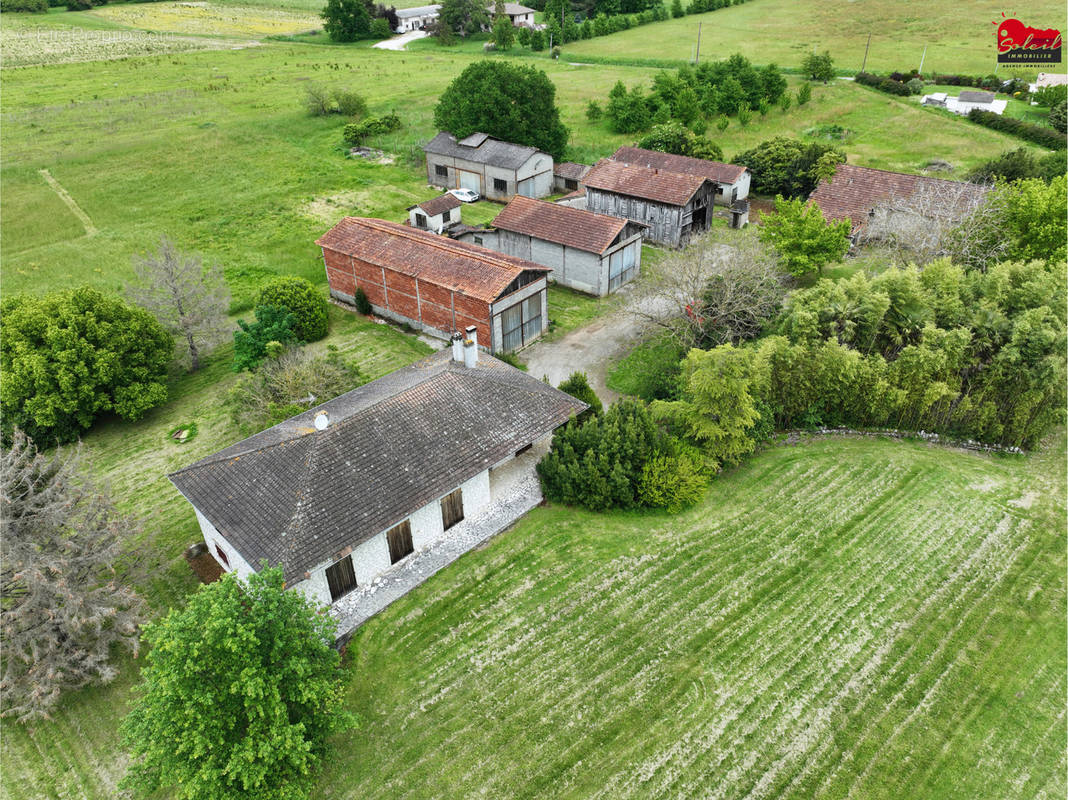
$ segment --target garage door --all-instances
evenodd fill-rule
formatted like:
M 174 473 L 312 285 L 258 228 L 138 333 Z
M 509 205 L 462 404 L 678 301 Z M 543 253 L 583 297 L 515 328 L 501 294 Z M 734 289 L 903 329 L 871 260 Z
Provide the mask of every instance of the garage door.
M 481 178 L 479 174 L 458 169 L 459 183 L 460 188 L 465 188 L 482 193 Z
M 532 198 L 534 197 L 534 179 L 532 177 L 519 182 L 517 188 L 520 195 L 525 197 Z

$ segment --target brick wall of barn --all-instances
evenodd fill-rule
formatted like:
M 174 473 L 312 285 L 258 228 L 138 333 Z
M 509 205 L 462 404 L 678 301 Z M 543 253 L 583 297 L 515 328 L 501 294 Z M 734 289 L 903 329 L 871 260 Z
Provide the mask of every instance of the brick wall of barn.
M 434 336 L 448 339 L 452 331 L 461 331 L 472 324 L 477 328 L 480 343 L 488 348 L 492 345 L 489 304 L 428 281 L 417 279 L 394 270 L 373 265 L 351 256 L 324 248 L 323 254 L 331 295 L 344 302 L 352 304 L 356 286 L 362 288 L 377 314 L 409 324 Z

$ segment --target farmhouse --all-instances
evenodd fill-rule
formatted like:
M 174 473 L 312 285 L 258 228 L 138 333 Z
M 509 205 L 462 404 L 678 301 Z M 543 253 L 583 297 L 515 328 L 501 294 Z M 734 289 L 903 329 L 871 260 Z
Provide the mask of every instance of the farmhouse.
M 611 156 L 611 160 L 677 173 L 705 177 L 716 185 L 716 199 L 721 205 L 732 206 L 738 201 L 747 199 L 752 175 L 747 167 L 698 158 L 671 154 L 633 147 L 622 146 Z
M 455 188 L 468 188 L 492 199 L 506 200 L 517 194 L 529 197 L 545 197 L 553 191 L 553 157 L 533 147 L 509 143 L 491 137 L 483 133 L 476 133 L 458 141 L 451 133 L 441 132 L 423 147 L 427 162 L 428 184 L 446 189 Z
M 591 166 L 572 162 L 563 162 L 554 164 L 553 187 L 553 193 L 570 193 L 579 189 L 581 181 L 590 170 Z
M 956 97 L 950 96 L 946 93 L 935 93 L 923 96 L 921 103 L 926 106 L 943 108 L 955 114 L 967 116 L 970 111 L 974 109 L 993 112 L 1000 115 L 1006 110 L 1008 100 L 1002 99 L 995 99 L 995 93 L 984 91 L 963 91 Z
M 533 28 L 535 10 L 516 3 L 512 3 L 506 2 L 504 5 L 505 9 L 505 13 L 516 27 L 524 26 Z M 487 10 L 491 16 L 495 13 L 496 4 L 491 4 L 487 6 Z
M 877 207 L 888 213 L 904 213 L 942 219 L 958 217 L 982 201 L 989 189 L 980 185 L 887 171 L 840 163 L 833 178 L 822 180 L 808 200 L 818 205 L 827 220 L 851 220 L 851 238 L 855 241 L 876 214 Z
M 446 193 L 421 203 L 408 207 L 410 225 L 417 228 L 440 233 L 447 228 L 462 223 L 461 212 L 462 202 L 450 193 Z
M 554 282 L 597 296 L 607 295 L 636 277 L 639 273 L 644 226 L 622 219 L 534 199 L 515 197 L 493 221 L 494 230 L 468 229 L 459 238 L 480 244 L 511 256 L 530 260 L 552 269 Z
M 363 291 L 377 314 L 412 326 L 438 338 L 449 339 L 449 332 L 474 326 L 490 353 L 517 351 L 540 337 L 547 324 L 547 267 L 396 223 L 374 219 L 346 217 L 316 241 L 322 250 L 331 296 L 343 302 L 352 304 L 357 287 Z
M 414 554 L 449 540 L 466 539 L 470 544 L 452 548 L 451 559 L 509 524 L 533 505 L 493 506 L 517 479 L 531 479 L 535 461 L 543 453 L 554 430 L 587 405 L 488 355 L 479 355 L 474 330 L 463 343 L 455 333 L 452 347 L 349 392 L 169 475 L 170 480 L 193 506 L 207 546 L 223 568 L 245 578 L 263 564 L 281 565 L 288 586 L 325 605 L 332 605 Z
M 708 229 L 717 185 L 706 177 L 673 172 L 607 159 L 599 161 L 583 179 L 586 195 L 586 210 L 628 220 L 648 227 L 646 237 L 648 241 L 673 247 L 683 247 L 692 236 Z
M 396 15 L 399 23 L 394 32 L 403 33 L 423 29 L 436 20 L 441 6 L 437 4 L 412 8 L 396 9 Z

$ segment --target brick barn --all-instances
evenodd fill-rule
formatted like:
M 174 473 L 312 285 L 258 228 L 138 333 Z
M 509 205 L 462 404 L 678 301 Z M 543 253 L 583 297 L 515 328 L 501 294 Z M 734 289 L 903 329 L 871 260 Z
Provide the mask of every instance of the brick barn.
M 492 353 L 516 351 L 538 339 L 548 324 L 546 287 L 551 268 L 397 223 L 376 219 L 347 217 L 316 241 L 322 250 L 331 296 L 351 305 L 357 287 L 363 290 L 376 314 L 412 326 L 438 338 L 449 339 L 452 331 L 476 327 L 479 340 Z

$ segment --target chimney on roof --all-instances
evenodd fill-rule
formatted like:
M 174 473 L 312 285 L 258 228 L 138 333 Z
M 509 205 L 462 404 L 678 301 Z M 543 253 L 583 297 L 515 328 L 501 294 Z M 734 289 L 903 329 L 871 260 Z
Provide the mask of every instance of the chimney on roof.
M 451 337 L 452 355 L 453 362 L 464 363 L 464 354 L 463 335 L 458 331 L 454 331 Z
M 466 367 L 471 368 L 475 367 L 477 363 L 478 357 L 477 330 L 475 326 L 468 326 L 465 330 L 466 335 L 463 342 L 463 360 Z

